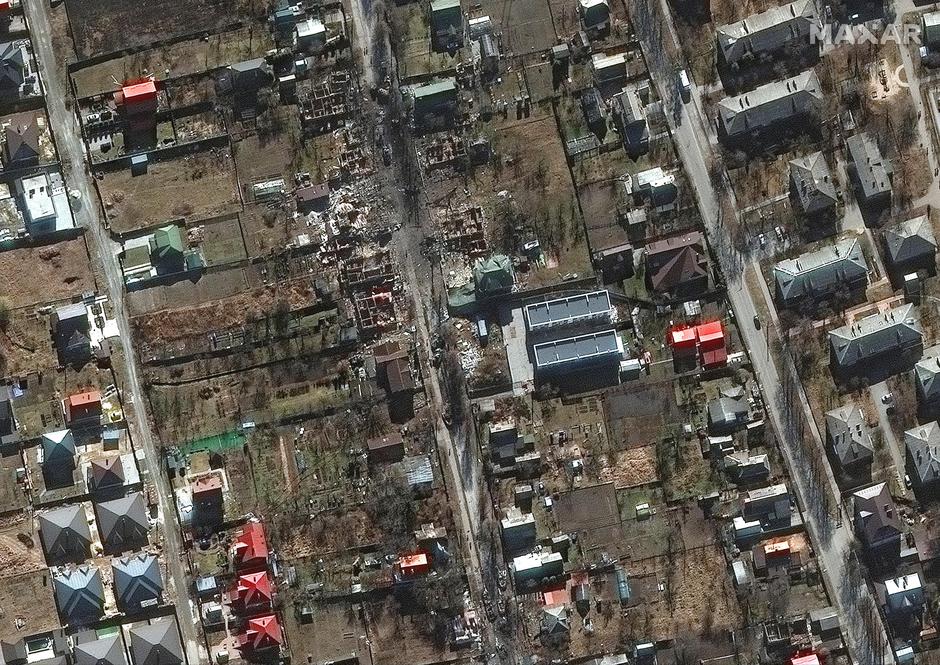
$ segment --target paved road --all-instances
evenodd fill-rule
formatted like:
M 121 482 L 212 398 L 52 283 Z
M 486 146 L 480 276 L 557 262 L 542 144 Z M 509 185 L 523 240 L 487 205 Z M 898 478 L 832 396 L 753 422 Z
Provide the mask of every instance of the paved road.
M 156 486 L 159 503 L 159 523 L 162 528 L 164 561 L 168 568 L 170 588 L 179 600 L 177 612 L 190 665 L 195 665 L 207 659 L 197 632 L 188 591 L 187 574 L 183 560 L 183 551 L 169 481 L 162 472 L 162 464 L 146 414 L 140 379 L 124 299 L 123 279 L 113 243 L 101 217 L 95 191 L 86 167 L 84 147 L 76 117 L 65 106 L 68 91 L 64 81 L 58 78 L 52 45 L 48 3 L 43 0 L 25 0 L 24 6 L 33 46 L 45 89 L 48 113 L 68 187 L 80 191 L 81 203 L 73 208 L 76 222 L 86 230 L 86 238 L 94 247 L 107 279 L 106 285 L 117 323 L 125 357 L 122 401 L 125 405 L 133 404 L 136 423 L 131 421 L 133 439 L 138 450 L 142 450 L 149 479 Z
M 668 54 L 681 52 L 668 5 L 665 0 L 637 0 L 633 5 L 635 26 L 654 82 L 662 99 L 680 158 L 693 185 L 709 239 L 728 283 L 728 295 L 765 398 L 768 414 L 781 440 L 781 449 L 790 471 L 791 485 L 796 491 L 832 599 L 841 612 L 849 649 L 856 664 L 869 665 L 894 660 L 890 649 L 876 655 L 871 637 L 863 626 L 861 598 L 869 596 L 867 587 L 846 583 L 849 577 L 847 560 L 852 538 L 850 530 L 826 512 L 819 497 L 825 491 L 838 498 L 838 489 L 827 464 L 823 465 L 828 473 L 828 487 L 819 487 L 807 471 L 806 454 L 798 441 L 808 434 L 822 454 L 823 444 L 789 354 L 784 354 L 785 364 L 781 373 L 770 352 L 764 330 L 756 329 L 752 321 L 759 311 L 742 277 L 747 261 L 731 246 L 730 235 L 723 223 L 720 193 L 713 186 L 708 166 L 714 154 L 715 136 L 710 122 L 704 118 L 701 91 L 695 89 L 690 103 L 683 104 L 676 88 L 676 63 Z M 737 216 L 736 203 L 727 193 L 724 214 Z M 874 642 L 888 645 L 883 626 L 879 624 L 881 639 Z
M 890 393 L 887 382 L 883 381 L 869 386 L 870 395 L 878 413 L 879 423 L 882 432 L 884 445 L 888 447 L 899 481 L 895 491 L 905 492 L 904 483 L 900 481 L 904 478 L 905 466 L 904 448 L 897 438 L 891 426 L 888 414 L 889 404 L 885 403 L 884 396 Z

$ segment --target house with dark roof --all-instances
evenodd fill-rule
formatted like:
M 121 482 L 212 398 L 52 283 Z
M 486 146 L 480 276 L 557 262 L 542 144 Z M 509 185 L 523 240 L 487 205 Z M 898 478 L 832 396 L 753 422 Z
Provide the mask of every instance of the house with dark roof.
M 846 142 L 849 158 L 849 173 L 855 185 L 856 195 L 860 204 L 870 207 L 890 205 L 892 188 L 893 167 L 890 161 L 884 158 L 877 143 L 872 136 L 865 132 L 851 136 Z
M 906 274 L 920 270 L 924 270 L 931 275 L 936 274 L 936 262 L 937 244 L 932 225 L 927 215 L 922 215 L 905 221 L 896 227 L 884 230 L 884 242 L 887 258 L 896 278 L 902 277 Z
M 570 638 L 570 621 L 568 609 L 565 605 L 558 605 L 543 608 L 541 617 L 540 638 L 543 642 L 552 643 L 562 642 Z
M 906 465 L 907 471 L 915 490 L 920 493 L 935 492 L 940 485 L 940 425 L 934 421 L 905 431 Z
M 63 621 L 72 627 L 93 623 L 103 617 L 105 598 L 101 576 L 97 568 L 91 565 L 84 564 L 77 567 L 69 567 L 57 570 L 53 574 L 56 602 Z
M 121 455 L 116 454 L 93 459 L 89 466 L 89 472 L 88 485 L 91 492 L 105 492 L 122 488 L 125 482 L 125 477 Z
M 883 482 L 855 491 L 852 496 L 854 528 L 857 536 L 870 556 L 879 560 L 896 560 L 900 554 L 902 537 L 901 520 L 887 485 Z
M 167 225 L 156 230 L 149 241 L 151 263 L 157 269 L 157 273 L 161 275 L 177 273 L 185 269 L 184 251 L 185 247 L 179 227 L 172 225 Z
M 102 545 L 106 554 L 117 554 L 138 549 L 148 544 L 149 525 L 144 498 L 142 492 L 135 492 L 125 496 L 95 504 L 97 526 Z
M 923 348 L 923 334 L 918 313 L 913 304 L 905 304 L 857 320 L 847 325 L 829 331 L 830 355 L 830 366 L 836 374 L 868 372 L 876 361 L 898 366 L 909 361 L 913 363 L 919 358 Z
M 914 371 L 915 382 L 917 389 L 920 409 L 925 412 L 931 411 L 940 404 L 940 346 L 934 346 L 924 351 L 924 357 L 915 364 Z
M 876 593 L 886 614 L 891 619 L 906 619 L 922 612 L 926 601 L 924 585 L 919 573 L 913 572 L 875 583 Z
M 266 615 L 249 619 L 243 633 L 238 636 L 239 649 L 244 655 L 260 653 L 280 648 L 283 641 L 283 635 L 277 617 L 273 615 Z
M 868 268 L 859 240 L 854 238 L 850 238 L 814 251 L 805 253 L 795 258 L 782 260 L 775 265 L 773 271 L 777 303 L 784 306 L 793 306 L 808 300 L 814 301 L 829 297 L 841 292 L 854 299 L 863 294 L 868 282 Z
M 719 135 L 725 139 L 742 140 L 761 135 L 766 132 L 784 125 L 788 128 L 801 127 L 799 120 L 809 118 L 822 108 L 823 96 L 815 70 L 810 69 L 794 77 L 769 83 L 737 96 L 724 98 L 718 104 L 719 113 L 718 117 Z
M 68 465 L 71 470 L 74 466 L 76 451 L 74 437 L 71 430 L 67 429 L 52 432 L 48 432 L 41 435 L 41 447 L 43 455 L 43 466 Z
M 717 51 L 724 63 L 736 67 L 748 60 L 766 58 L 793 46 L 804 47 L 810 44 L 809 37 L 814 26 L 819 26 L 819 20 L 815 2 L 811 0 L 798 0 L 791 3 L 748 16 L 740 21 L 718 27 L 716 31 Z
M 92 358 L 92 352 L 90 336 L 90 320 L 84 303 L 79 302 L 63 306 L 56 309 L 51 318 L 53 337 L 59 363 L 63 366 L 82 363 Z
M 834 209 L 838 201 L 835 184 L 828 165 L 822 152 L 816 152 L 810 155 L 791 160 L 789 166 L 790 197 L 795 209 L 805 215 L 818 215 Z
M 649 151 L 649 128 L 644 105 L 636 88 L 632 86 L 628 86 L 619 93 L 613 96 L 611 102 L 613 110 L 613 116 L 626 152 L 630 156 L 635 158 Z
M 120 633 L 114 633 L 95 639 L 82 639 L 85 635 L 81 633 L 75 636 L 75 644 L 73 650 L 73 657 L 74 665 L 128 665 Z
M 18 443 L 20 438 L 17 432 L 17 424 L 14 415 L 12 403 L 10 396 L 8 387 L 0 385 L 0 444 L 5 446 Z
M 72 504 L 47 511 L 39 514 L 40 534 L 47 560 L 51 565 L 69 562 L 80 563 L 84 561 L 90 556 L 91 538 L 87 517 L 84 507 L 80 504 Z
M 608 0 L 579 0 L 578 5 L 578 11 L 583 29 L 590 35 L 599 35 L 607 32 L 610 27 L 610 11 Z
M 28 63 L 29 57 L 25 46 L 11 42 L 0 43 L 0 89 L 5 95 L 14 95 L 10 99 L 15 99 L 19 94 L 28 74 Z
M 403 439 L 401 435 L 397 433 L 390 433 L 379 437 L 375 437 L 368 440 L 366 445 L 369 463 L 371 464 L 400 461 L 404 457 L 405 449 Z
M 171 616 L 153 619 L 146 623 L 133 626 L 130 630 L 130 650 L 132 657 L 132 665 L 183 665 L 185 661 L 176 620 Z
M 232 64 L 229 69 L 232 88 L 236 93 L 252 93 L 270 84 L 273 79 L 270 67 L 264 58 L 257 58 Z
M 18 169 L 38 165 L 40 157 L 40 136 L 39 127 L 35 116 L 31 114 L 21 114 L 14 117 L 13 121 L 4 129 L 4 148 L 3 152 L 4 164 L 7 169 Z
M 708 264 L 705 248 L 705 241 L 702 233 L 697 231 L 663 239 L 647 244 L 645 254 L 647 284 L 656 293 L 666 293 L 681 297 L 697 295 L 708 289 Z
M 136 613 L 158 606 L 161 602 L 164 589 L 159 560 L 156 555 L 145 552 L 139 552 L 133 555 L 112 559 L 112 576 L 115 596 L 119 609 L 126 614 Z
M 873 460 L 874 446 L 868 425 L 860 408 L 852 403 L 826 412 L 826 436 L 831 451 L 843 472 L 853 475 L 866 472 Z

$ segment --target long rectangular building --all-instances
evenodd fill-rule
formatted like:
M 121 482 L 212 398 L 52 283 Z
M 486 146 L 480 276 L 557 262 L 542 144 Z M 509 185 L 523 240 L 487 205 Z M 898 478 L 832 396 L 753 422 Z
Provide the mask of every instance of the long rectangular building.
M 766 130 L 783 122 L 811 114 L 822 107 L 823 98 L 818 78 L 814 70 L 809 70 L 794 77 L 766 84 L 746 93 L 733 97 L 728 97 L 720 101 L 718 121 L 721 132 L 728 137 L 738 137 L 753 132 Z
M 562 370 L 575 370 L 609 362 L 618 362 L 622 359 L 624 352 L 623 342 L 614 329 L 586 334 L 537 344 L 533 346 L 536 368 L 539 372 Z
M 776 288 L 777 302 L 782 305 L 789 305 L 807 298 L 818 298 L 830 295 L 844 287 L 851 290 L 864 288 L 867 283 L 868 267 L 858 239 L 847 239 L 838 243 L 824 247 L 816 251 L 804 253 L 797 257 L 778 262 L 773 271 Z
M 716 31 L 717 45 L 726 63 L 732 65 L 745 58 L 772 54 L 790 45 L 802 43 L 809 45 L 812 26 L 819 24 L 817 9 L 814 0 L 798 0 L 791 3 L 749 16 L 737 22 L 721 26 Z
M 911 304 L 904 304 L 886 311 L 862 318 L 851 324 L 829 331 L 831 365 L 838 370 L 850 370 L 860 365 L 890 355 L 897 357 L 902 356 L 908 352 L 923 347 L 923 334 L 916 308 Z
M 526 305 L 525 311 L 528 329 L 530 333 L 552 329 L 556 329 L 587 322 L 597 322 L 612 323 L 612 307 L 608 291 L 604 290 L 559 298 L 543 302 Z

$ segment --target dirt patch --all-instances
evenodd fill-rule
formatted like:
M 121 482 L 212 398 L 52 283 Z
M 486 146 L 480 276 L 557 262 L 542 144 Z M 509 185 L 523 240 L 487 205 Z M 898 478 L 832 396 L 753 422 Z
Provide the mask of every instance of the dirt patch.
M 72 27 L 76 50 L 81 59 L 125 49 L 145 46 L 158 41 L 201 32 L 215 33 L 232 20 L 230 3 L 211 0 L 195 0 L 185 3 L 175 3 L 168 0 L 67 0 L 66 5 Z
M 43 570 L 22 574 L 5 578 L 0 586 L 0 607 L 3 607 L 4 617 L 0 631 L 0 637 L 4 642 L 13 643 L 28 636 L 59 628 L 59 623 L 56 606 L 53 596 L 53 585 L 49 570 Z
M 657 480 L 656 465 L 656 445 L 641 447 L 633 448 L 615 453 L 608 458 L 606 466 L 601 470 L 599 479 L 603 482 L 613 481 L 617 489 L 650 483 Z
M 611 441 L 621 441 L 624 448 L 634 448 L 648 446 L 659 440 L 663 434 L 663 427 L 669 424 L 682 423 L 683 416 L 676 402 L 675 393 L 669 380 L 658 384 L 652 383 L 630 386 L 626 385 L 607 393 L 605 408 L 608 420 L 608 430 Z
M 14 310 L 11 314 L 11 320 L 5 330 L 0 331 L 0 373 L 7 375 L 22 375 L 32 370 L 56 367 L 58 363 L 51 339 L 48 319 L 29 310 Z
M 90 269 L 84 239 L 78 238 L 44 246 L 23 248 L 0 252 L 0 273 L 4 280 L 3 296 L 12 309 L 43 303 L 49 303 L 67 299 L 95 289 L 95 282 Z
M 168 220 L 182 218 L 190 222 L 234 212 L 241 206 L 232 157 L 228 149 L 217 149 L 177 159 L 152 163 L 145 175 L 133 176 L 129 170 L 106 173 L 98 185 L 112 230 L 118 233 L 126 233 L 154 226 Z

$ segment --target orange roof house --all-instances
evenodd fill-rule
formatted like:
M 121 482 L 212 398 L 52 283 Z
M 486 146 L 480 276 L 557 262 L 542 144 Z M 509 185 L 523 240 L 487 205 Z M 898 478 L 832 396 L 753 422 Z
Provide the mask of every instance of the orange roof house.
M 152 78 L 146 78 L 126 82 L 114 96 L 115 105 L 122 108 L 127 115 L 134 115 L 146 113 L 155 113 L 157 106 L 157 90 L 155 82 Z
M 283 643 L 282 630 L 275 615 L 267 615 L 250 619 L 247 624 L 245 632 L 239 635 L 239 648 L 244 651 L 251 651 L 255 652 L 278 647 Z
M 101 395 L 100 391 L 90 391 L 72 395 L 67 398 L 65 403 L 67 420 L 70 423 L 95 418 L 100 418 L 102 410 Z
M 696 344 L 696 338 L 695 329 L 688 327 L 676 327 L 669 332 L 668 339 L 670 346 L 674 349 L 683 349 L 694 348 Z
M 430 566 L 427 554 L 421 552 L 409 555 L 404 555 L 399 557 L 399 568 L 403 577 L 411 577 L 427 573 L 429 570 Z
M 255 568 L 265 568 L 267 564 L 268 550 L 263 525 L 257 522 L 252 522 L 245 525 L 239 532 L 231 549 L 231 554 L 236 566 L 240 570 Z
M 269 609 L 273 596 L 271 583 L 266 570 L 242 575 L 238 578 L 235 588 L 235 596 L 233 603 L 239 612 L 248 613 Z

